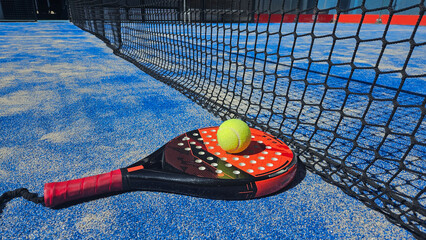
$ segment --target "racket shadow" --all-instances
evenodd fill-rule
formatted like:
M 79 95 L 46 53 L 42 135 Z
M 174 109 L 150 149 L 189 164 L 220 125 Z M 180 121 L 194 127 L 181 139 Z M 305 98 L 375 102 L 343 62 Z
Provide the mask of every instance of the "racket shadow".
M 306 167 L 303 162 L 300 161 L 300 159 L 298 159 L 297 164 L 297 168 L 296 173 L 292 181 L 286 186 L 280 190 L 278 191 L 262 197 L 258 198 L 259 199 L 276 195 L 280 194 L 289 190 L 293 188 L 302 182 L 306 175 Z

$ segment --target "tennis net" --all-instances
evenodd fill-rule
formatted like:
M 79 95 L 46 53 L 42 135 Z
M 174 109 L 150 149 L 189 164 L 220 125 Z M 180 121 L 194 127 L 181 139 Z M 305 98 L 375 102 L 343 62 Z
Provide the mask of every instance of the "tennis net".
M 380 6 L 370 6 L 364 1 L 344 1 L 216 0 L 195 1 L 190 0 L 69 0 L 70 16 L 74 24 L 100 38 L 119 56 L 133 63 L 148 74 L 180 91 L 185 95 L 223 119 L 237 117 L 284 140 L 293 148 L 307 168 L 361 201 L 369 207 L 382 213 L 392 222 L 409 230 L 417 237 L 425 236 L 426 228 L 426 146 L 426 79 L 424 54 L 426 50 L 426 31 L 422 17 L 425 10 L 424 0 L 400 6 L 391 0 Z M 407 12 L 414 21 L 408 27 L 394 24 Z

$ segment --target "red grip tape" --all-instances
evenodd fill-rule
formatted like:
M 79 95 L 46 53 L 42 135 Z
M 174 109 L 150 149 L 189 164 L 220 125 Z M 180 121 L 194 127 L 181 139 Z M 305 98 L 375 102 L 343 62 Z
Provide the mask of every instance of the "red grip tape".
M 108 173 L 101 174 L 78 179 L 71 180 L 63 182 L 58 182 L 46 183 L 44 187 L 44 196 L 45 206 L 49 207 L 53 207 L 69 202 L 86 198 L 100 195 L 113 192 L 120 191 L 123 189 L 122 181 L 122 177 L 121 170 L 117 169 Z

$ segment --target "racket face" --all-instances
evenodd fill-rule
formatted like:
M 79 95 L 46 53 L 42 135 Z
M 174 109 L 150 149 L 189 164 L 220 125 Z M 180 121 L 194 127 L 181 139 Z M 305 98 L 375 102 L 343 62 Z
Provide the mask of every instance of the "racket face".
M 288 169 L 294 165 L 295 159 L 293 153 L 287 145 L 280 140 L 268 134 L 256 129 L 251 128 L 251 142 L 248 148 L 241 153 L 233 154 L 228 153 L 219 146 L 217 140 L 217 134 L 218 127 L 211 127 L 196 130 L 180 135 L 165 145 L 164 152 L 164 162 L 176 170 L 186 174 L 203 178 L 220 179 L 254 180 L 272 178 L 286 173 Z

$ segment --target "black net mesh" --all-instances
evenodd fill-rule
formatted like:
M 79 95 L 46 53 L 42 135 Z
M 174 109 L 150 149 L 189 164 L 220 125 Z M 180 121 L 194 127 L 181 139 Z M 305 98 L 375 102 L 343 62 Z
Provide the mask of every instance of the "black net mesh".
M 130 61 L 154 77 L 174 87 L 196 102 L 222 118 L 237 117 L 286 141 L 310 170 L 320 175 L 327 181 L 340 187 L 343 191 L 383 214 L 392 222 L 409 230 L 417 237 L 423 237 L 426 231 L 426 175 L 426 141 L 425 98 L 426 80 L 424 55 L 426 51 L 426 29 L 420 25 L 425 9 L 424 0 L 396 7 L 396 1 L 384 1 L 385 5 L 376 6 L 370 1 L 358 1 L 359 5 L 350 1 L 323 1 L 237 0 L 176 1 L 144 0 L 70 0 L 71 19 L 75 25 L 94 34 L 107 43 L 116 54 Z M 400 15 L 408 12 L 417 16 L 412 26 L 402 26 L 391 24 Z M 343 23 L 347 13 L 359 14 L 355 24 Z M 373 15 L 378 13 L 377 24 L 366 24 Z

